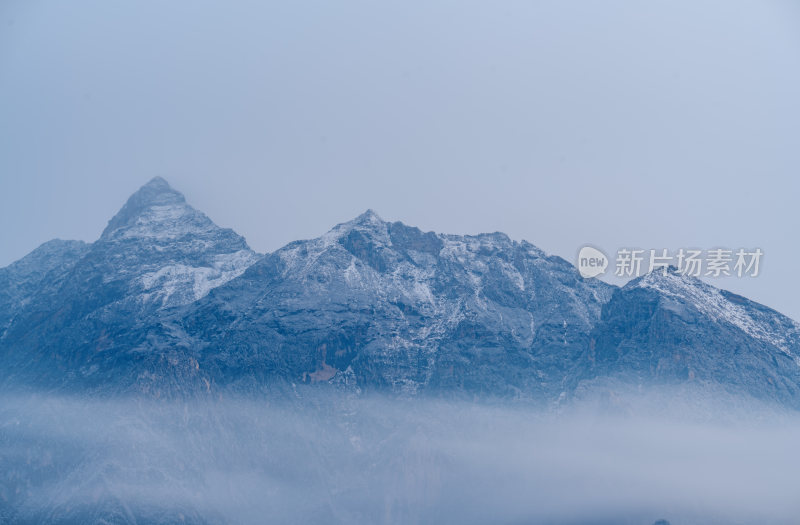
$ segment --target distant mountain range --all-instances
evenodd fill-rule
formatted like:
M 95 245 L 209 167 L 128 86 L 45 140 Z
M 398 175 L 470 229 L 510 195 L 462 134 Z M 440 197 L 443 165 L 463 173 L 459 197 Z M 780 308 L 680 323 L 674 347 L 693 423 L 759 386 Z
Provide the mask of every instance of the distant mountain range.
M 141 392 L 166 396 L 234 389 L 245 390 L 306 384 L 412 396 L 423 394 L 525 399 L 548 402 L 571 397 L 578 387 L 607 379 L 637 385 L 672 383 L 709 385 L 796 408 L 800 407 L 800 325 L 778 312 L 675 271 L 645 275 L 620 288 L 580 276 L 573 265 L 524 241 L 516 242 L 501 233 L 461 236 L 425 232 L 398 222 L 385 222 L 371 210 L 313 240 L 295 241 L 271 254 L 258 255 L 233 230 L 220 228 L 159 177 L 132 195 L 95 243 L 53 240 L 0 271 L 0 381 L 7 387 L 108 392 Z

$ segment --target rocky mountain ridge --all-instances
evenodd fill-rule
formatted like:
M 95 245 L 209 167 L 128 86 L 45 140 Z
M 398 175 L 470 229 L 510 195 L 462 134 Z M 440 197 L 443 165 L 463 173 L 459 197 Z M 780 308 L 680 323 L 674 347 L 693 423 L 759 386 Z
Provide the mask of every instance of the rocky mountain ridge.
M 570 396 L 580 384 L 607 377 L 642 385 L 657 383 L 708 383 L 791 406 L 800 406 L 800 330 L 797 323 L 766 307 L 673 271 L 646 275 L 621 288 L 581 277 L 571 264 L 524 241 L 517 242 L 500 233 L 461 236 L 424 232 L 399 222 L 386 222 L 370 210 L 314 239 L 294 242 L 270 254 L 258 255 L 232 230 L 220 228 L 158 177 L 133 194 L 94 244 L 52 240 L 11 266 L 1 269 L 0 357 L 3 383 L 37 387 L 166 393 L 258 388 L 271 384 L 321 384 L 404 395 L 439 394 L 555 401 Z

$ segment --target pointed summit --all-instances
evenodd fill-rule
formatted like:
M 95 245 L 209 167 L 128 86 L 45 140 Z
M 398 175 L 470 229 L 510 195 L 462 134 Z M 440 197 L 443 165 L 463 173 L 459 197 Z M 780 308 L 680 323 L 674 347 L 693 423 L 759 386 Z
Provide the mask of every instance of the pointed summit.
M 110 220 L 101 237 L 106 239 L 112 232 L 136 222 L 137 218 L 151 208 L 158 206 L 187 206 L 183 195 L 171 187 L 165 179 L 157 176 L 152 179 L 133 194 L 119 212 Z
M 171 306 L 189 303 L 203 296 L 211 289 L 241 274 L 257 257 L 243 238 L 230 229 L 220 228 L 203 213 L 189 205 L 182 194 L 174 189 L 162 177 L 154 177 L 131 196 L 120 211 L 110 220 L 99 241 L 92 246 L 90 272 L 102 267 L 103 279 L 129 283 L 128 294 L 141 294 L 140 304 Z
M 173 189 L 165 179 L 159 176 L 154 177 L 144 185 L 140 188 L 139 192 L 146 191 L 154 193 L 179 193 Z
M 185 202 L 184 196 L 179 192 L 171 187 L 167 181 L 161 177 L 158 176 L 153 178 L 130 197 L 126 205 L 145 206 L 160 204 L 179 203 Z
M 624 287 L 628 289 L 635 288 L 648 288 L 661 291 L 667 289 L 678 294 L 677 290 L 687 290 L 695 288 L 702 289 L 710 288 L 715 289 L 715 287 L 688 273 L 680 271 L 677 267 L 670 265 L 665 268 L 656 268 L 647 273 L 628 282 Z
M 326 237 L 338 237 L 352 231 L 368 232 L 370 236 L 378 235 L 384 237 L 387 235 L 387 228 L 389 223 L 385 222 L 373 209 L 367 209 L 366 211 L 354 218 L 346 222 L 338 224 L 329 231 Z
M 372 209 L 367 209 L 367 210 L 355 218 L 351 222 L 355 224 L 365 225 L 372 224 L 380 224 L 384 222 L 382 218 Z
M 195 210 L 187 204 L 183 195 L 171 187 L 166 180 L 160 177 L 155 177 L 132 195 L 121 209 L 109 222 L 102 234 L 100 239 L 106 239 L 119 230 L 148 222 L 152 223 L 170 219 L 175 219 L 188 215 L 205 216 Z

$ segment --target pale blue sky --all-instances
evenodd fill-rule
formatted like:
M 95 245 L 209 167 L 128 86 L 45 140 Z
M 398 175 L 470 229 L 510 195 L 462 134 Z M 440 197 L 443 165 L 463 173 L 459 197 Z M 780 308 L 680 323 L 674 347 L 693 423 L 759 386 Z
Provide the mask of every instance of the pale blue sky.
M 800 143 L 800 4 L 789 1 L 417 1 L 376 2 L 360 1 L 74 1 L 3 0 L 0 7 L 0 265 L 6 265 L 52 237 L 94 240 L 130 193 L 155 175 L 161 175 L 219 224 L 236 229 L 257 251 L 271 251 L 294 239 L 313 237 L 371 207 L 386 218 L 441 232 L 468 233 L 500 230 L 572 260 L 578 247 L 588 242 L 603 248 L 761 247 L 765 253 L 761 277 L 714 282 L 800 318 L 797 288 Z

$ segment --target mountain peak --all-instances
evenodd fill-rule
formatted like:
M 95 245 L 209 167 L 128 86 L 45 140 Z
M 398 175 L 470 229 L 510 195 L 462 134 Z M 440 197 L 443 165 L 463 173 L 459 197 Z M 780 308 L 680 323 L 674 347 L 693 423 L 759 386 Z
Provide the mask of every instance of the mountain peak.
M 126 206 L 145 207 L 156 205 L 184 203 L 185 199 L 181 193 L 171 187 L 167 181 L 161 177 L 157 176 L 149 181 L 133 194 L 127 201 Z
M 351 222 L 355 224 L 361 224 L 365 225 L 370 224 L 380 224 L 384 222 L 382 218 L 372 209 L 367 209 L 367 210 L 355 218 Z
M 666 285 L 672 284 L 673 286 L 688 287 L 711 287 L 711 285 L 705 283 L 700 279 L 691 275 L 681 271 L 672 264 L 667 267 L 654 269 L 646 274 L 632 280 L 624 286 L 627 288 L 660 288 Z
M 338 224 L 327 233 L 323 238 L 326 239 L 334 239 L 353 231 L 369 232 L 369 236 L 387 237 L 387 223 L 381 219 L 375 211 L 369 209 L 356 217 L 346 222 Z
M 144 222 L 154 222 L 161 218 L 175 219 L 181 216 L 192 214 L 202 215 L 187 204 L 183 195 L 171 187 L 167 181 L 161 177 L 154 177 L 133 194 L 129 198 L 123 207 L 109 222 L 100 238 L 108 238 L 116 231 Z
M 155 176 L 149 181 L 141 187 L 139 191 L 145 190 L 156 193 L 161 192 L 165 192 L 177 193 L 169 184 L 165 179 L 159 176 Z

